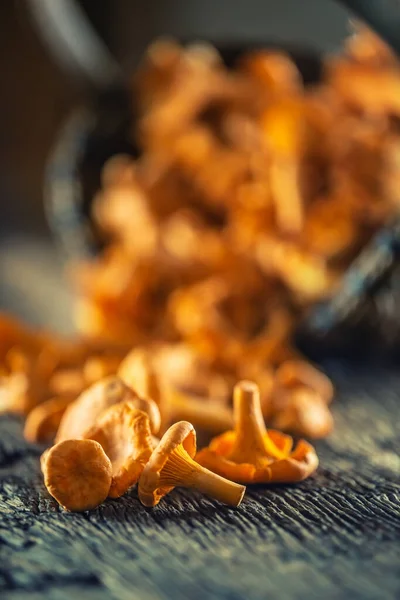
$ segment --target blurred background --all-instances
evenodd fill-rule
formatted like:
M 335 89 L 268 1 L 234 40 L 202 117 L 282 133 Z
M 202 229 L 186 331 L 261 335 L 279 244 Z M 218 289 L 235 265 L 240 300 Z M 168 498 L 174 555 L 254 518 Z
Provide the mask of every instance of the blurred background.
M 167 34 L 185 38 L 238 41 L 287 41 L 304 45 L 326 52 L 336 49 L 348 30 L 348 13 L 333 0 L 204 0 L 154 0 L 143 2 L 127 0 L 8 0 L 0 4 L 0 59 L 3 78 L 0 101 L 0 309 L 10 310 L 36 324 L 67 331 L 71 328 L 70 309 L 70 294 L 63 275 L 63 257 L 52 237 L 46 219 L 43 201 L 43 185 L 45 165 L 63 122 L 75 108 L 90 101 L 96 93 L 97 68 L 107 70 L 106 54 L 100 56 L 98 65 L 83 26 L 87 21 L 105 45 L 100 50 L 111 54 L 126 72 L 134 67 L 148 43 L 156 37 Z M 87 58 L 82 62 L 75 56 L 71 59 L 61 36 L 69 17 L 74 19 L 72 47 Z

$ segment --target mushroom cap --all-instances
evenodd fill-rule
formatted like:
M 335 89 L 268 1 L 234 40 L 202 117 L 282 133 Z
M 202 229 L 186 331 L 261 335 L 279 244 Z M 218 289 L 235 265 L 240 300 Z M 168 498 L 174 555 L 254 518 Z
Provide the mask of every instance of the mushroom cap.
M 305 360 L 293 359 L 282 363 L 276 372 L 276 381 L 278 388 L 282 387 L 286 389 L 295 387 L 302 385 L 309 387 L 319 393 L 321 397 L 326 403 L 330 403 L 334 394 L 334 388 L 329 378 L 321 371 Z
M 160 498 L 170 491 L 174 486 L 160 488 L 160 475 L 163 468 L 171 454 L 181 444 L 185 450 L 192 459 L 196 453 L 196 433 L 192 424 L 186 421 L 179 421 L 170 427 L 163 436 L 151 456 L 140 477 L 138 490 L 140 501 L 146 506 L 153 506 L 157 504 Z
M 297 444 L 293 452 L 285 459 L 274 461 L 268 468 L 270 477 L 269 481 L 279 483 L 285 483 L 296 482 L 304 480 L 316 470 L 319 464 L 318 456 L 313 446 L 301 438 Z M 255 481 L 264 481 L 262 472 L 255 475 Z M 276 430 L 274 434 L 283 435 Z
M 268 430 L 268 436 L 280 451 L 284 452 L 286 457 L 278 459 L 265 459 L 264 464 L 237 463 L 232 461 L 228 458 L 235 444 L 236 435 L 234 431 L 229 431 L 213 439 L 209 446 L 201 450 L 196 456 L 196 461 L 203 466 L 216 473 L 233 481 L 250 484 L 272 482 L 289 483 L 303 480 L 316 470 L 319 462 L 314 447 L 304 440 L 299 441 L 294 451 L 292 451 L 293 441 L 292 437 L 275 430 Z
M 151 433 L 155 435 L 159 432 L 161 424 L 161 418 L 160 411 L 156 403 L 152 399 L 148 398 L 143 398 L 139 396 L 131 400 L 128 400 L 129 405 L 133 408 L 137 410 L 141 411 L 147 414 L 150 423 Z
M 111 463 L 100 444 L 94 440 L 66 440 L 55 445 L 44 454 L 42 461 L 45 485 L 50 494 L 67 510 L 79 512 L 94 508 L 103 502 L 107 497 L 112 481 L 112 470 Z
M 34 442 L 49 442 L 54 438 L 64 413 L 71 402 L 71 398 L 67 396 L 62 396 L 47 400 L 34 408 L 29 414 L 26 420 L 24 430 L 24 436 L 27 441 Z
M 326 402 L 317 391 L 305 386 L 301 385 L 285 392 L 283 396 L 276 412 L 273 416 L 271 423 L 274 427 L 311 438 L 317 439 L 326 437 L 332 431 L 333 425 L 333 417 Z
M 138 394 L 143 397 L 150 398 L 159 404 L 162 396 L 162 383 L 156 370 L 153 365 L 153 358 L 149 349 L 139 347 L 131 351 L 124 359 L 121 363 L 118 372 L 121 379 Z
M 110 376 L 94 384 L 85 390 L 67 409 L 62 418 L 56 437 L 56 443 L 68 439 L 75 439 L 82 438 L 86 430 L 94 424 L 98 416 L 108 407 L 125 400 L 136 400 L 137 394 L 123 383 L 123 382 L 118 376 Z
M 53 373 L 50 378 L 48 384 L 50 393 L 56 396 L 63 396 L 68 395 L 73 398 L 79 395 L 86 388 L 84 376 L 80 367 L 69 367 L 60 369 Z
M 86 432 L 85 438 L 94 440 L 100 443 L 111 462 L 113 478 L 109 493 L 110 497 L 118 497 L 122 495 L 137 482 L 153 450 L 153 442 L 151 434 L 149 417 L 147 413 L 136 408 L 134 402 L 126 401 L 112 406 L 105 410 L 96 421 L 95 425 Z
M 120 355 L 103 356 L 95 355 L 87 358 L 82 369 L 85 380 L 88 384 L 96 382 L 108 376 L 113 375 L 117 372 L 121 359 Z

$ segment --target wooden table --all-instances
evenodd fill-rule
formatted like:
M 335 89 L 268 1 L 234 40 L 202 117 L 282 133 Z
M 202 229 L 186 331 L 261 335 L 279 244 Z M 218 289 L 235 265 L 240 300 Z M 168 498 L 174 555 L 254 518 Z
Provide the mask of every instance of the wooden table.
M 42 483 L 38 460 L 43 448 L 23 441 L 21 420 L 12 416 L 1 416 L 0 424 L 0 598 L 7 600 L 62 600 L 77 599 L 154 600 L 175 599 L 278 600 L 311 599 L 394 600 L 400 598 L 400 374 L 395 371 L 346 366 L 337 363 L 325 365 L 336 383 L 338 392 L 334 405 L 336 429 L 330 438 L 317 444 L 321 465 L 315 476 L 297 486 L 261 486 L 249 489 L 240 509 L 229 509 L 193 492 L 175 490 L 153 510 L 146 509 L 139 503 L 135 489 L 120 499 L 107 501 L 95 511 L 82 514 L 64 512 L 47 493 Z M 0 296 L 3 304 L 39 323 L 62 321 L 65 328 L 69 297 L 62 285 L 60 266 L 53 247 L 31 240 L 0 248 Z

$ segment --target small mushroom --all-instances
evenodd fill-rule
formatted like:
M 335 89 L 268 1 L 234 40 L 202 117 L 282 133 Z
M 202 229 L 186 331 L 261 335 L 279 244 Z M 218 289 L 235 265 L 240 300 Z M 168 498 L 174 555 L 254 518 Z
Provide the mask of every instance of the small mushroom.
M 72 368 L 59 369 L 51 376 L 48 384 L 49 386 L 50 393 L 57 396 L 61 396 L 68 395 L 74 397 L 78 396 L 85 388 L 85 379 L 83 374 L 81 368 L 76 367 Z
M 130 387 L 136 391 L 142 397 L 150 398 L 155 401 L 157 405 L 160 405 L 163 393 L 162 388 L 158 374 L 153 367 L 151 351 L 145 348 L 138 347 L 131 351 L 125 358 L 120 365 L 118 372 L 119 377 Z
M 159 409 L 156 403 L 150 398 L 143 398 L 138 396 L 132 400 L 127 401 L 131 407 L 137 410 L 144 412 L 148 416 L 150 425 L 151 432 L 154 436 L 159 433 L 161 425 L 161 417 Z
M 71 404 L 72 400 L 70 396 L 60 396 L 45 401 L 31 410 L 26 420 L 24 430 L 24 436 L 27 441 L 32 442 L 47 443 L 52 441 L 56 434 L 62 418 L 68 406 Z
M 337 281 L 337 275 L 327 264 L 323 257 L 318 256 L 304 250 L 299 246 L 289 241 L 283 241 L 271 236 L 260 237 L 256 250 L 256 256 L 261 269 L 268 275 L 275 274 L 293 294 L 296 300 L 306 303 L 312 302 L 325 297 L 332 292 Z
M 161 412 L 161 431 L 164 432 L 169 423 L 181 420 L 188 420 L 203 429 L 215 432 L 223 431 L 232 424 L 232 415 L 230 409 L 222 405 L 216 401 L 198 398 L 181 390 L 167 379 L 167 373 L 162 373 L 160 365 L 153 358 L 150 350 L 143 348 L 137 348 L 127 355 L 120 367 L 119 374 L 124 381 L 141 396 L 154 400 Z
M 86 430 L 92 426 L 103 411 L 109 407 L 125 400 L 136 400 L 137 394 L 124 384 L 120 378 L 115 376 L 110 376 L 94 384 L 85 390 L 67 409 L 60 423 L 56 438 L 56 443 L 68 439 L 74 439 L 81 438 L 84 434 Z
M 279 366 L 276 372 L 275 380 L 277 387 L 287 389 L 297 387 L 301 385 L 307 386 L 319 394 L 326 404 L 330 403 L 334 394 L 334 388 L 331 381 L 327 376 L 305 360 L 287 360 Z
M 231 409 L 217 401 L 206 398 L 198 398 L 171 387 L 169 391 L 169 395 L 172 418 L 172 420 L 186 420 L 192 423 L 202 430 L 217 433 L 225 430 L 233 426 L 233 418 Z
M 354 220 L 352 213 L 353 208 L 351 203 L 347 200 L 346 195 L 342 192 L 340 197 L 330 196 L 324 197 L 313 203 L 308 212 L 306 221 L 300 239 L 303 244 L 310 252 L 324 257 L 328 260 L 340 258 L 349 254 L 349 251 L 353 250 L 360 234 L 360 224 Z
M 119 377 L 142 398 L 150 398 L 158 406 L 161 417 L 161 425 L 165 428 L 168 411 L 167 398 L 164 380 L 154 366 L 151 351 L 145 348 L 138 347 L 131 351 L 122 362 L 119 368 L 118 373 Z
M 185 421 L 181 421 L 176 423 L 169 428 L 152 454 L 139 480 L 138 492 L 140 501 L 146 506 L 156 506 L 162 498 L 177 486 L 197 489 L 211 497 L 224 503 L 234 506 L 238 506 L 243 498 L 245 487 L 234 483 L 225 479 L 203 467 L 193 460 L 196 452 L 196 435 L 192 424 Z
M 289 55 L 282 51 L 270 50 L 262 50 L 260 51 L 254 51 L 246 55 L 242 60 L 242 67 L 248 75 L 259 83 L 261 87 L 265 89 L 269 95 L 286 97 L 289 95 L 294 96 L 302 92 L 303 88 L 302 78 L 298 69 L 294 62 Z
M 303 435 L 309 438 L 318 439 L 323 438 L 330 434 L 333 428 L 333 418 L 326 400 L 318 391 L 307 386 L 303 385 L 298 385 L 284 392 L 276 399 L 274 399 L 274 413 L 270 420 L 273 427 L 299 435 Z
M 115 375 L 118 369 L 121 359 L 119 356 L 92 356 L 87 359 L 83 367 L 83 375 L 86 383 L 89 384 L 95 383 L 101 379 L 111 375 Z
M 118 498 L 137 482 L 154 449 L 149 415 L 135 407 L 135 403 L 128 400 L 108 408 L 97 420 L 94 426 L 86 432 L 85 438 L 94 440 L 100 443 L 111 462 L 112 468 L 112 481 L 109 492 L 110 497 Z
M 67 510 L 77 512 L 93 509 L 104 501 L 108 495 L 112 480 L 112 469 L 111 462 L 98 442 L 87 439 L 72 439 L 63 441 L 46 450 L 41 459 L 41 466 L 44 476 L 45 485 L 49 493 Z
M 24 414 L 28 414 L 29 411 L 46 399 L 47 391 L 47 378 L 48 374 L 47 369 L 42 366 L 40 359 L 40 355 L 35 355 L 19 347 L 13 347 L 7 353 L 4 364 L 5 371 L 0 377 L 0 412 L 10 412 Z
M 297 359 L 284 361 L 276 371 L 274 391 L 272 396 L 270 422 L 273 427 L 314 439 L 326 437 L 331 431 L 333 427 L 333 418 L 328 406 L 333 397 L 334 389 L 330 379 L 323 373 L 306 361 Z
M 219 474 L 232 480 L 246 483 L 277 482 L 291 482 L 303 480 L 311 474 L 318 466 L 318 458 L 313 447 L 304 440 L 299 441 L 296 447 L 292 452 L 293 442 L 292 438 L 277 431 L 266 429 L 262 414 L 258 387 L 255 383 L 248 381 L 241 381 L 234 388 L 234 409 L 235 429 L 213 439 L 209 447 L 202 450 L 198 453 L 196 459 L 204 466 Z
M 270 166 L 270 184 L 276 212 L 276 219 L 278 227 L 282 232 L 292 234 L 298 233 L 302 230 L 304 223 L 304 199 L 301 187 L 301 165 L 304 152 L 306 129 L 303 104 L 301 98 L 293 97 L 278 100 L 270 104 L 262 116 L 261 125 L 267 145 L 272 151 Z

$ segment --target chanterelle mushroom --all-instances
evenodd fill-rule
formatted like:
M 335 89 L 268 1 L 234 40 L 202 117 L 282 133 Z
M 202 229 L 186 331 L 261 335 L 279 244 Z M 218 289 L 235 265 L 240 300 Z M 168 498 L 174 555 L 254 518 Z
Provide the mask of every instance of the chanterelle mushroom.
M 231 410 L 214 401 L 206 399 L 202 400 L 180 390 L 168 379 L 167 374 L 161 372 L 152 359 L 151 350 L 144 348 L 136 348 L 130 352 L 122 362 L 118 372 L 121 379 L 141 396 L 152 399 L 158 405 L 161 415 L 161 432 L 165 431 L 169 423 L 179 420 L 188 420 L 197 426 L 215 433 L 223 431 L 227 427 L 231 426 L 232 420 Z
M 138 395 L 126 385 L 123 382 L 119 377 L 114 376 L 110 376 L 92 385 L 83 392 L 67 409 L 62 418 L 55 441 L 58 442 L 68 439 L 72 439 L 81 438 L 87 429 L 95 423 L 97 418 L 106 408 L 125 400 L 134 400 Z
M 111 461 L 112 469 L 112 481 L 109 493 L 109 497 L 118 497 L 124 494 L 130 487 L 136 483 L 152 453 L 154 447 L 151 433 L 149 416 L 143 411 L 135 408 L 135 401 L 128 400 L 110 407 L 97 419 L 96 424 L 86 432 L 85 437 L 96 441 L 100 444 Z
M 159 409 L 161 417 L 161 424 L 165 429 L 168 411 L 167 395 L 165 389 L 165 383 L 156 370 L 153 365 L 151 353 L 148 349 L 139 347 L 131 351 L 122 362 L 119 368 L 118 373 L 122 380 L 127 385 L 143 398 L 151 398 L 157 405 Z
M 112 470 L 110 461 L 100 444 L 92 440 L 73 439 L 62 441 L 46 451 L 41 458 L 41 466 L 44 476 L 45 485 L 50 494 L 67 510 L 77 512 L 88 510 L 94 508 L 103 502 L 108 495 L 112 479 Z
M 154 506 L 158 504 L 162 497 L 169 493 L 175 486 L 194 488 L 224 503 L 234 506 L 238 506 L 243 498 L 245 487 L 234 483 L 225 479 L 203 467 L 193 460 L 196 450 L 196 435 L 192 424 L 185 421 L 181 421 L 176 423 L 169 428 L 152 454 L 139 480 L 138 492 L 140 501 L 146 506 Z
M 209 446 L 198 453 L 196 459 L 199 463 L 217 473 L 232 480 L 246 483 L 277 482 L 292 482 L 302 480 L 309 476 L 318 466 L 318 458 L 313 447 L 303 439 L 299 441 L 296 447 L 292 452 L 293 441 L 291 437 L 277 431 L 266 429 L 261 411 L 259 389 L 255 383 L 248 381 L 241 381 L 234 388 L 234 411 L 235 429 L 227 432 L 213 439 Z
M 333 418 L 328 406 L 333 397 L 334 389 L 330 380 L 326 375 L 304 360 L 287 360 L 276 370 L 275 384 L 271 406 L 271 417 L 270 422 L 273 427 L 311 438 L 322 438 L 329 434 L 333 427 Z

